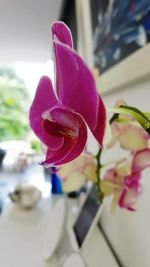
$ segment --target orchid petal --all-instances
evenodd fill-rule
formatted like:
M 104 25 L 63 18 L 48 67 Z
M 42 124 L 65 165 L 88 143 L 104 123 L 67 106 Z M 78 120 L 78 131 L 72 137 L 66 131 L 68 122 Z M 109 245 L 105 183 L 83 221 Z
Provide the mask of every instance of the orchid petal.
M 121 178 L 121 177 L 128 176 L 130 175 L 132 171 L 131 168 L 131 162 L 129 160 L 125 159 L 124 159 L 118 163 L 115 168 L 115 169 L 117 176 Z
M 106 128 L 106 113 L 104 105 L 102 100 L 99 95 L 99 100 L 98 115 L 95 129 L 93 130 L 92 128 L 91 130 L 95 138 L 98 142 L 99 144 L 103 146 L 104 144 L 104 136 Z
M 52 149 L 59 149 L 63 144 L 64 140 L 63 138 L 51 137 L 43 130 L 43 122 L 42 113 L 46 111 L 48 109 L 56 105 L 57 101 L 57 100 L 54 94 L 52 85 L 51 81 L 48 77 L 44 76 L 45 77 L 42 77 L 38 85 L 34 100 L 30 109 L 29 118 L 30 116 L 30 125 L 34 132 L 41 141 L 46 145 Z
M 81 174 L 80 173 L 80 176 L 78 172 L 74 172 L 70 177 L 63 182 L 63 191 L 65 192 L 69 192 L 76 191 L 80 190 L 80 189 L 85 183 L 85 176 Z
M 71 173 L 77 172 L 81 172 L 83 169 L 85 165 L 84 161 L 85 161 L 84 157 L 83 155 L 85 154 L 81 154 L 79 157 L 68 163 L 59 167 L 58 172 L 59 175 L 61 179 L 65 180 L 71 176 L 73 174 Z
M 111 148 L 112 147 L 117 143 L 119 135 L 120 135 L 120 132 L 118 128 L 118 124 L 115 122 L 113 122 L 111 126 L 111 135 L 112 137 L 109 143 L 107 143 L 107 148 Z
M 103 179 L 111 182 L 115 182 L 116 174 L 116 173 L 114 169 L 115 168 L 112 168 L 106 171 L 104 176 Z
M 124 185 L 129 188 L 130 188 L 135 185 L 138 186 L 139 182 L 141 178 L 141 172 L 135 172 L 137 173 L 132 173 L 132 175 L 128 176 L 127 175 L 124 179 Z
M 115 106 L 115 107 L 126 106 L 128 104 L 123 100 L 125 99 L 120 99 L 116 101 Z
M 59 80 L 57 83 L 59 86 L 58 91 L 58 95 L 59 99 L 64 105 L 73 109 L 81 115 L 84 119 L 88 125 L 90 129 L 94 130 L 97 126 L 98 108 L 99 102 L 94 79 L 91 73 L 81 58 L 72 50 L 65 46 L 59 42 L 54 43 L 56 59 L 57 76 Z M 103 116 L 104 110 L 104 106 L 100 102 L 101 112 L 101 116 Z
M 139 184 L 133 184 L 131 188 L 127 189 L 129 188 L 124 188 L 124 190 L 123 190 L 119 200 L 119 203 L 118 203 L 121 208 L 125 208 L 131 211 L 134 211 L 135 210 L 134 206 L 136 203 L 136 201 L 138 197 L 142 192 L 142 186 Z
M 119 138 L 120 146 L 124 149 L 132 151 L 135 151 L 143 149 L 147 147 L 148 145 L 148 136 L 147 134 L 142 128 L 131 125 L 126 128 L 122 134 L 120 134 Z
M 51 151 L 53 150 L 48 149 L 46 159 L 44 162 L 41 163 L 44 165 L 51 165 L 53 164 L 57 166 L 61 165 L 73 160 L 74 159 L 80 155 L 84 148 L 86 143 L 87 137 L 87 131 L 86 126 L 80 115 L 76 114 L 77 119 L 79 124 L 79 134 L 77 138 L 71 138 L 73 139 L 67 138 L 65 138 L 63 147 L 60 148 L 62 149 L 55 151 Z
M 112 133 L 111 128 L 108 117 L 106 115 L 106 124 L 104 133 L 103 142 L 102 141 L 103 145 L 103 148 L 106 149 L 107 149 L 107 147 L 110 143 L 112 139 Z
M 57 166 L 60 164 L 56 164 L 60 161 L 65 159 L 74 147 L 77 141 L 77 138 L 72 139 L 66 138 L 64 139 L 64 143 L 62 147 L 56 151 L 52 150 L 49 147 L 47 150 L 46 159 L 40 164 L 47 166 L 47 165 L 49 166 L 53 165 Z
M 115 169 L 111 168 L 112 169 L 107 170 L 102 181 L 101 182 L 101 189 L 104 195 L 107 196 L 111 195 L 112 194 L 117 190 L 117 191 L 121 189 L 122 185 L 119 180 L 118 182 L 117 179 L 117 178 Z
M 96 169 L 96 165 L 94 164 L 90 164 L 84 168 L 84 172 L 86 179 L 92 181 L 92 182 L 96 182 L 97 180 Z
M 102 180 L 101 183 L 101 191 L 103 192 L 104 196 L 109 196 L 114 193 L 119 190 L 119 191 L 121 190 L 121 186 L 118 184 L 116 184 L 112 182 L 106 180 Z
M 150 167 L 150 149 L 148 148 L 146 149 L 145 149 L 141 151 L 136 152 L 133 157 L 132 168 L 133 172 L 139 172 L 143 170 L 148 167 Z
M 79 156 L 79 157 L 72 161 L 67 164 L 60 166 L 58 170 L 58 174 L 62 180 L 70 179 L 71 176 L 75 173 L 77 173 L 80 180 L 80 174 L 84 175 L 84 180 L 92 180 L 94 183 L 96 180 L 96 166 L 94 157 L 90 154 L 86 154 L 84 153 Z
M 116 210 L 116 208 L 118 204 L 120 196 L 120 191 L 115 191 L 115 193 L 114 193 L 112 201 L 110 211 L 111 209 L 111 213 L 114 214 Z
M 66 109 L 67 108 L 63 108 L 61 107 L 57 106 L 53 108 L 50 112 L 51 116 L 53 119 L 55 121 L 61 125 L 72 130 L 72 134 L 73 132 L 75 136 L 77 136 L 79 131 L 79 125 L 77 120 L 76 117 L 75 113 L 73 113 L 73 112 Z
M 60 21 L 56 21 L 58 22 L 54 22 L 52 25 L 52 31 L 53 39 L 55 35 L 56 36 L 58 40 L 62 43 L 67 45 L 71 48 L 73 47 L 73 43 L 72 36 L 70 30 L 66 25 L 66 24 Z

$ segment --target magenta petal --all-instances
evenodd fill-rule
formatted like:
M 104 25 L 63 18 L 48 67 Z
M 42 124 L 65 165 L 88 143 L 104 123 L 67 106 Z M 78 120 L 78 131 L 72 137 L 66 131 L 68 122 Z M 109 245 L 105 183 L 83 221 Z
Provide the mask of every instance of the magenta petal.
M 80 155 L 85 147 L 85 146 L 87 139 L 87 130 L 86 126 L 84 122 L 80 116 L 76 114 L 78 118 L 79 126 L 79 133 L 77 141 L 75 144 L 73 148 L 67 156 L 63 160 L 58 162 L 57 165 L 65 164 L 66 163 L 71 161 Z
M 42 164 L 45 165 L 51 165 L 53 164 L 57 166 L 71 161 L 80 155 L 84 148 L 86 143 L 87 137 L 87 131 L 86 126 L 84 122 L 80 116 L 76 114 L 79 124 L 79 134 L 78 138 L 68 139 L 67 137 L 65 140 L 63 147 L 57 151 L 52 151 L 49 149 L 48 148 L 46 159 Z
M 82 116 L 88 125 L 90 129 L 94 130 L 97 125 L 98 108 L 99 102 L 98 95 L 96 91 L 95 81 L 90 71 L 84 63 L 82 59 L 72 50 L 65 46 L 59 42 L 54 42 L 56 60 L 57 78 L 57 90 L 59 99 L 65 106 L 69 107 Z
M 61 125 L 65 127 L 70 129 L 70 131 L 74 137 L 78 135 L 79 129 L 79 124 L 76 118 L 75 112 L 74 114 L 73 112 L 59 106 L 57 106 L 53 108 L 50 112 L 50 114 L 54 121 L 55 121 Z
M 124 184 L 125 187 L 124 188 L 121 194 L 119 201 L 119 205 L 121 208 L 125 208 L 131 211 L 133 211 L 135 210 L 133 206 L 134 206 L 138 197 L 142 192 L 142 187 L 139 181 L 140 181 L 141 177 L 141 173 L 139 172 L 136 173 L 130 176 L 125 177 Z
M 104 134 L 105 133 L 106 121 L 106 114 L 105 107 L 102 100 L 100 96 L 99 97 L 99 104 L 98 115 L 97 120 L 96 127 L 93 131 L 91 128 L 91 130 L 94 136 L 100 145 L 102 146 Z
M 133 157 L 132 168 L 133 172 L 139 172 L 148 167 L 150 167 L 150 149 L 148 148 L 146 149 L 144 149 L 135 153 Z
M 44 76 L 45 77 L 42 77 L 38 85 L 34 100 L 31 106 L 29 114 L 30 121 L 30 125 L 32 129 L 39 139 L 46 145 L 52 149 L 57 149 L 61 147 L 64 141 L 63 138 L 51 137 L 44 131 L 42 124 L 43 121 L 42 114 L 44 112 L 57 104 L 57 100 L 53 92 L 53 89 L 51 81 L 48 77 Z
M 76 142 L 77 142 L 77 138 L 72 139 L 68 139 L 66 138 L 63 145 L 60 149 L 56 151 L 52 150 L 49 148 L 48 148 L 46 156 L 46 160 L 41 163 L 41 164 L 46 166 L 47 165 L 57 165 L 57 161 L 58 162 L 62 160 L 67 157 L 70 152 L 73 148 Z
M 72 36 L 70 30 L 63 22 L 59 21 L 55 22 L 52 25 L 52 34 L 54 39 L 55 39 L 54 37 L 56 36 L 58 40 L 64 44 L 68 45 L 71 49 L 73 47 L 73 43 Z
M 142 186 L 139 184 L 134 184 L 129 188 L 130 189 L 126 188 L 123 190 L 119 200 L 119 203 L 118 203 L 121 208 L 125 208 L 131 211 L 133 211 L 136 209 L 133 207 L 136 203 L 136 201 L 139 196 L 142 192 Z
M 125 186 L 129 188 L 130 188 L 135 185 L 138 185 L 141 178 L 141 172 L 137 172 L 135 173 L 131 174 L 133 175 L 127 176 L 125 177 L 124 182 Z

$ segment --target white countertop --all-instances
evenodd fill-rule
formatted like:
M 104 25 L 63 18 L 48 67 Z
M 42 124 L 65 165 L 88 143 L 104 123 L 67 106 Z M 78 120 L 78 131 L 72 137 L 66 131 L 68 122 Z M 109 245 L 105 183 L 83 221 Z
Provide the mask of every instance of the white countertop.
M 22 210 L 12 205 L 7 206 L 4 211 L 1 217 L 0 222 L 0 266 L 7 267 L 13 266 L 14 267 L 27 267 L 34 266 L 38 267 L 51 266 L 51 267 L 56 266 L 56 259 L 55 257 L 48 263 L 44 261 L 42 255 L 44 238 L 47 213 L 50 211 L 51 205 L 49 202 L 49 199 L 43 199 L 35 209 L 28 211 Z
M 23 210 L 8 201 L 6 201 L 3 212 L 0 217 L 0 266 L 3 267 L 59 267 L 60 265 L 57 259 L 57 256 L 55 255 L 48 261 L 44 261 L 43 256 L 42 256 L 45 231 L 47 224 L 47 217 L 50 212 L 54 202 L 55 202 L 57 197 L 49 194 L 49 197 L 42 198 L 40 202 L 34 209 L 30 210 Z M 118 266 L 104 238 L 98 229 L 96 227 L 91 236 L 87 241 L 87 243 L 83 252 L 83 257 L 87 263 L 88 267 L 116 267 Z M 36 177 L 38 181 L 38 184 L 40 184 L 38 177 L 43 176 L 43 169 L 41 173 L 30 169 L 30 171 L 23 175 L 31 174 L 32 178 Z

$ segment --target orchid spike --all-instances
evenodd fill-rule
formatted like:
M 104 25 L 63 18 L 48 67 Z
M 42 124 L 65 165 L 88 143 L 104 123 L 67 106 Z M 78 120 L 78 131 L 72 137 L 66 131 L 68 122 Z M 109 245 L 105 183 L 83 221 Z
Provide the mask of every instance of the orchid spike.
M 88 68 L 79 56 L 72 48 L 73 45 L 70 31 L 66 25 L 62 22 L 55 22 L 52 26 L 52 32 L 54 48 L 56 69 L 56 89 L 57 95 L 55 96 L 52 84 L 48 77 L 42 77 L 38 85 L 34 100 L 30 109 L 30 123 L 31 127 L 40 140 L 47 146 L 47 152 L 45 161 L 41 164 L 48 165 L 55 165 L 57 166 L 71 161 L 80 155 L 84 148 L 87 140 L 87 126 L 88 126 L 101 147 L 102 147 L 105 128 L 106 114 L 104 105 L 102 99 L 97 93 L 94 79 Z

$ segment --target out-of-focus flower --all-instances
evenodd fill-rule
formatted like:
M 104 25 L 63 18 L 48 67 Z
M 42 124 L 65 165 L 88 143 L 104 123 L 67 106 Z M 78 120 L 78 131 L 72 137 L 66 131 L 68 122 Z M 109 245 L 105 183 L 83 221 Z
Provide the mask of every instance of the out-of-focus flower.
M 56 68 L 56 96 L 54 93 L 50 79 L 47 77 L 42 77 L 37 88 L 36 94 L 30 110 L 30 123 L 31 127 L 35 133 L 48 148 L 47 151 L 46 159 L 42 164 L 47 165 L 51 164 L 60 165 L 71 161 L 80 155 L 85 146 L 87 138 L 87 124 L 97 141 L 102 147 L 106 119 L 105 108 L 102 100 L 96 90 L 95 82 L 93 76 L 83 61 L 72 49 L 72 37 L 70 31 L 64 23 L 60 22 L 55 22 L 52 26 L 52 30 Z
M 127 123 L 120 123 L 114 122 L 111 127 L 112 133 L 112 140 L 107 144 L 107 148 L 111 148 L 113 146 L 117 143 L 119 143 L 120 147 L 126 150 L 132 151 L 136 151 L 141 150 L 148 147 L 148 142 L 149 136 L 144 129 L 143 129 L 139 126 L 133 124 Z
M 60 166 L 58 170 L 58 174 L 62 181 L 63 185 L 63 190 L 66 192 L 77 191 L 84 185 L 87 180 L 92 180 L 90 181 L 96 182 L 96 164 L 94 156 L 90 154 L 83 153 L 77 158 L 71 162 L 64 165 Z
M 104 195 L 104 196 L 108 196 L 113 195 L 112 206 L 112 210 L 115 210 L 117 203 L 121 208 L 125 208 L 131 211 L 134 211 L 137 198 L 141 194 L 142 190 L 142 186 L 140 182 L 141 176 L 141 171 L 150 166 L 150 149 L 147 148 L 140 151 L 134 153 L 131 160 L 130 161 L 126 159 L 123 160 L 118 163 L 117 163 L 115 167 L 110 169 L 105 173 L 104 178 L 101 182 L 101 189 Z
M 115 121 L 111 124 L 112 137 L 111 141 L 107 144 L 107 148 L 110 148 L 116 144 L 119 143 L 120 147 L 126 150 L 133 151 L 133 152 L 136 151 L 144 149 L 148 147 L 148 142 L 149 136 L 147 132 L 134 120 L 132 116 L 124 114 L 120 114 L 119 117 L 119 122 Z M 125 107 L 126 103 L 122 100 L 121 100 L 116 103 L 116 107 L 119 107 L 120 105 L 124 105 Z

